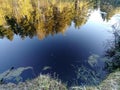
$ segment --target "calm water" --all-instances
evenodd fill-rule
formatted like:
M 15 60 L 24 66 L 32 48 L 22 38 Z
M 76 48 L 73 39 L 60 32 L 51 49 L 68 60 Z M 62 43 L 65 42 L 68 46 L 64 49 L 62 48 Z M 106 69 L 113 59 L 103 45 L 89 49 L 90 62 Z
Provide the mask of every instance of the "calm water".
M 63 32 L 54 33 L 54 35 L 50 34 L 44 35 L 46 36 L 39 34 L 34 34 L 32 38 L 29 38 L 26 34 L 26 36 L 23 40 L 22 35 L 18 34 L 14 34 L 14 37 L 12 41 L 6 38 L 1 36 L 0 43 L 0 73 L 2 73 L 7 70 L 13 67 L 16 69 L 20 67 L 29 67 L 27 66 L 33 67 L 33 71 L 24 71 L 21 75 L 23 79 L 26 79 L 35 77 L 35 75 L 39 75 L 39 73 L 47 74 L 48 73 L 54 76 L 54 74 L 60 79 L 64 82 L 68 82 L 69 85 L 77 83 L 81 84 L 81 83 L 85 84 L 91 80 L 93 80 L 92 77 L 96 78 L 96 82 L 94 81 L 89 84 L 100 83 L 98 82 L 105 78 L 106 73 L 104 69 L 104 58 L 105 50 L 107 49 L 106 44 L 107 44 L 107 40 L 114 38 L 113 37 L 112 33 L 110 33 L 111 28 L 109 24 L 108 26 L 109 21 L 103 19 L 101 13 L 102 12 L 98 9 L 94 9 L 96 10 L 92 10 L 92 11 L 86 19 L 88 20 L 85 23 L 80 26 L 76 26 L 75 20 L 71 20 L 69 24 L 65 28 Z M 62 26 L 58 24 L 59 25 L 56 24 L 55 28 L 57 29 Z M 41 32 L 39 32 L 43 34 L 45 33 Z M 78 75 L 81 74 L 81 76 Z M 13 29 L 14 31 L 14 26 Z M 87 78 L 89 79 L 84 79 Z

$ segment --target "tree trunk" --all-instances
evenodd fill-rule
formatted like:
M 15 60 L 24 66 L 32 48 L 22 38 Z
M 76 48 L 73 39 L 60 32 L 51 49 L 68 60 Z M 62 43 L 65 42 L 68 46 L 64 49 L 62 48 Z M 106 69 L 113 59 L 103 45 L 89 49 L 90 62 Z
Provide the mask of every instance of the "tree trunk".
M 79 0 L 75 0 L 75 10 L 78 10 L 79 9 L 79 5 L 80 1 Z

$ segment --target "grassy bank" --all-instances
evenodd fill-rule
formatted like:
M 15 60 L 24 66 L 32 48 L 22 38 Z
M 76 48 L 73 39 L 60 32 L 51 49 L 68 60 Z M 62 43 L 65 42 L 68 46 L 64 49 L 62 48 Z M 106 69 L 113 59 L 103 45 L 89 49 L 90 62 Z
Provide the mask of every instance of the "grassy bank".
M 25 82 L 21 82 L 17 85 L 12 83 L 4 84 L 0 85 L 0 90 L 120 90 L 120 71 L 115 71 L 117 72 L 111 73 L 103 82 L 102 81 L 100 85 L 96 86 L 74 86 L 68 89 L 66 85 L 61 83 L 61 81 L 53 79 L 48 75 L 41 75 L 38 77 L 32 80 L 29 80 Z
M 25 82 L 21 82 L 18 84 L 17 85 L 12 83 L 5 84 L 1 84 L 0 86 L 0 90 L 67 90 L 66 86 L 61 83 L 61 81 L 53 79 L 48 75 L 41 75 L 36 78 L 32 80 L 28 80 Z
M 69 90 L 120 90 L 120 71 L 115 71 L 117 72 L 112 73 L 103 81 L 102 81 L 100 85 L 96 86 L 77 86 L 71 87 L 71 89 Z

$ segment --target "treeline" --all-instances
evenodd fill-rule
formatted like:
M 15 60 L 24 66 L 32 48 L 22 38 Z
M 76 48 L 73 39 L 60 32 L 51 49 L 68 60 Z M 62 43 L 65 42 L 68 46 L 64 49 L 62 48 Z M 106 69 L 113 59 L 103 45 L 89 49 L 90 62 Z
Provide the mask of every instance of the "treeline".
M 57 6 L 60 10 L 61 12 L 63 8 L 66 7 L 70 7 L 75 8 L 75 1 L 80 1 L 78 0 L 0 0 L 1 5 L 0 6 L 0 14 L 1 12 L 0 16 L 1 20 L 0 18 L 0 25 L 4 24 L 5 23 L 4 16 L 7 15 L 14 15 L 19 21 L 19 18 L 25 16 L 23 15 L 27 15 L 28 19 L 30 19 L 30 14 L 34 11 L 36 10 L 39 14 L 43 13 L 44 9 L 49 9 L 49 11 L 53 10 L 51 9 L 53 6 Z M 87 5 L 88 1 L 81 0 L 80 3 L 77 4 L 77 7 L 81 7 L 81 5 L 85 5 L 85 6 Z M 86 5 L 85 4 L 86 2 Z
M 69 27 L 72 21 L 75 22 L 75 27 L 78 27 L 85 23 L 87 19 L 88 14 L 88 10 L 91 6 L 92 8 L 92 4 L 88 4 L 89 2 L 82 1 L 76 6 L 79 8 L 75 9 L 75 3 L 71 1 L 72 2 L 64 2 L 62 1 L 58 3 L 57 0 L 45 0 L 44 2 L 40 0 L 19 0 L 16 2 L 9 2 L 5 3 L 4 1 L 2 3 L 3 7 L 1 6 L 0 10 L 2 14 L 1 13 L 2 18 L 0 20 L 1 21 L 0 36 L 2 38 L 6 37 L 10 40 L 12 40 L 14 34 L 18 35 L 23 39 L 28 36 L 31 38 L 36 35 L 40 38 L 38 39 L 42 39 L 46 37 L 51 34 L 52 35 L 56 34 L 57 33 L 64 33 L 67 27 Z M 7 5 L 5 7 L 4 4 L 5 4 Z M 15 1 L 17 0 L 12 0 Z M 34 2 L 37 1 L 39 2 Z M 9 29 L 9 33 L 8 31 Z M 8 0 L 5 0 L 6 1 Z M 8 11 L 5 11 L 6 10 Z
M 40 38 L 38 39 L 42 39 L 46 37 L 51 34 L 52 35 L 56 34 L 57 33 L 64 33 L 67 27 L 69 27 L 72 21 L 75 23 L 75 27 L 78 27 L 82 25 L 86 22 L 88 16 L 88 12 L 91 8 L 91 10 L 100 3 L 103 3 L 99 0 L 0 0 L 1 5 L 0 6 L 0 29 L 0 38 L 2 38 L 6 37 L 10 40 L 12 40 L 15 33 L 16 34 L 20 36 L 23 39 L 28 36 L 31 38 L 36 35 Z M 100 6 L 102 11 L 104 11 L 108 13 L 107 16 L 109 18 L 116 12 L 120 9 L 115 8 L 113 7 L 115 6 L 108 4 L 104 3 Z

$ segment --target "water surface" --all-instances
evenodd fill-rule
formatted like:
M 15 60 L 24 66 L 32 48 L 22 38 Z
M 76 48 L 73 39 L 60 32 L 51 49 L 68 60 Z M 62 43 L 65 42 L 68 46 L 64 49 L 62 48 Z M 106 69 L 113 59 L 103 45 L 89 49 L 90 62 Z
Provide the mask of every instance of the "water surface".
M 73 14 L 70 10 L 64 9 L 60 13 L 58 9 L 54 7 L 53 10 L 53 17 L 51 20 L 51 16 L 43 15 L 41 21 L 28 20 L 26 16 L 17 21 L 14 17 L 8 16 L 4 16 L 6 17 L 6 21 L 8 26 L 1 26 L 0 29 L 0 38 L 1 36 L 0 43 L 0 73 L 1 73 L 7 70 L 12 67 L 16 68 L 23 67 L 29 67 L 27 66 L 33 67 L 34 73 L 35 75 L 39 75 L 41 73 L 45 74 L 50 73 L 53 77 L 54 75 L 64 82 L 68 82 L 68 84 L 72 85 L 76 83 L 82 84 L 93 84 L 97 83 L 98 84 L 101 80 L 105 79 L 106 72 L 104 69 L 104 55 L 107 48 L 105 47 L 108 40 L 113 38 L 113 36 L 111 32 L 110 34 L 111 26 L 108 24 L 110 20 L 105 17 L 103 19 L 103 15 L 106 15 L 106 11 L 105 13 L 99 9 L 101 8 L 90 9 L 92 8 L 86 10 L 87 14 L 83 11 L 82 11 L 82 15 L 79 10 L 74 12 L 74 16 Z M 29 75 L 27 74 L 23 74 L 22 78 L 26 79 L 36 77 L 33 75 L 33 71 L 28 71 Z M 94 77 L 97 81 L 92 81 L 93 79 Z M 33 16 L 34 18 L 34 13 Z M 6 32 L 9 31 L 8 33 Z

